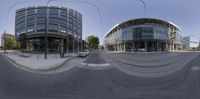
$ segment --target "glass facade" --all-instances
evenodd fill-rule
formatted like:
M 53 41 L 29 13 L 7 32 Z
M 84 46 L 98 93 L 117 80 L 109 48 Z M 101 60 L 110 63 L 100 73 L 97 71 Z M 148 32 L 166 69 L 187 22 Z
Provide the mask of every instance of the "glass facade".
M 107 47 L 111 47 L 111 50 L 117 51 L 118 50 L 122 50 L 126 51 L 127 46 L 130 46 L 132 50 L 135 51 L 136 48 L 136 51 L 139 46 L 139 48 L 143 48 L 147 51 L 149 51 L 148 49 L 150 46 L 150 51 L 157 51 L 159 47 L 159 50 L 167 50 L 171 49 L 167 47 L 171 46 L 170 44 L 173 43 L 172 47 L 173 46 L 177 47 L 181 45 L 181 42 L 182 38 L 180 34 L 181 30 L 169 23 L 161 20 L 153 19 L 135 19 L 137 20 L 133 20 L 122 23 L 115 27 L 110 31 L 108 33 L 105 37 L 104 43 Z M 165 48 L 160 48 L 160 47 L 164 47 Z M 170 43 L 170 41 L 174 41 L 172 42 Z
M 67 33 L 72 35 L 78 39 L 82 39 L 82 15 L 78 12 L 72 9 L 67 8 L 49 7 L 29 7 L 31 8 L 23 9 L 25 8 L 17 10 L 16 13 L 16 23 L 15 27 L 16 35 L 19 35 L 23 33 L 34 32 L 32 33 L 40 32 L 44 32 L 45 30 L 45 20 L 47 17 L 48 27 L 48 31 L 50 32 Z M 68 33 L 69 32 L 71 33 Z M 77 36 L 78 35 L 80 36 Z
M 46 29 L 46 24 L 47 26 L 47 35 L 50 41 L 61 41 L 61 39 L 64 39 L 66 42 L 70 40 L 70 36 L 73 40 L 73 42 L 78 42 L 78 43 L 82 41 L 82 16 L 79 12 L 69 8 L 59 7 L 53 7 L 55 6 L 49 7 L 44 6 L 41 6 L 37 7 L 33 7 L 23 8 L 16 11 L 15 30 L 15 34 L 18 40 L 21 36 L 19 35 L 26 35 L 26 38 L 31 41 L 36 41 L 34 40 L 35 38 L 37 42 L 38 40 L 42 42 L 43 42 L 44 36 Z M 57 40 L 52 40 L 53 38 Z M 57 42 L 54 43 L 57 44 Z M 81 48 L 76 48 L 79 49 Z M 46 22 L 47 20 L 47 24 Z

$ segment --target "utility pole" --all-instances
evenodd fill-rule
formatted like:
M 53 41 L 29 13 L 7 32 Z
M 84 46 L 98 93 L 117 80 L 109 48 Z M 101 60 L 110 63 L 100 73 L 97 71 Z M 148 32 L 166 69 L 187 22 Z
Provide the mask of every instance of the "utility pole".
M 6 54 L 6 35 L 5 37 L 6 33 L 6 30 L 4 30 L 3 38 L 4 40 L 4 54 Z

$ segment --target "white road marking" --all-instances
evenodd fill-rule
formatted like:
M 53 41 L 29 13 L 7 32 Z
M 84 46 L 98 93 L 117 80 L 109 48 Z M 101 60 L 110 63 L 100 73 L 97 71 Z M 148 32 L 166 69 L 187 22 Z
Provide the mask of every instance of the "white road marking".
M 200 70 L 200 66 L 191 66 L 191 70 L 194 71 L 199 71 Z
M 106 63 L 102 64 L 88 64 L 88 66 L 98 67 L 98 66 L 102 67 L 103 66 L 110 66 L 110 64 L 109 63 Z
M 88 63 L 82 62 L 81 65 L 85 65 L 93 67 L 101 67 L 110 66 L 110 64 L 109 63 L 97 64 Z

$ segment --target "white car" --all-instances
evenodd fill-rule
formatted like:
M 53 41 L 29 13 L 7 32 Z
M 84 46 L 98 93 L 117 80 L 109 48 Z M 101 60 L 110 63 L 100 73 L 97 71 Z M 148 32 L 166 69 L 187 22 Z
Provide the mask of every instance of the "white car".
M 90 52 L 88 50 L 84 50 L 86 51 L 78 52 L 78 56 L 80 57 L 84 57 L 89 56 Z
M 79 52 L 77 53 L 79 57 L 86 57 L 87 55 L 87 53 L 83 52 Z

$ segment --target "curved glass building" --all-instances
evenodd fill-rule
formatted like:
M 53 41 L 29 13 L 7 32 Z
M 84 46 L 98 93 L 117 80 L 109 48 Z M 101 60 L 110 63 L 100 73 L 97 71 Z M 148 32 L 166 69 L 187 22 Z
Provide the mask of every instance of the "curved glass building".
M 21 42 L 21 46 L 23 46 L 27 49 L 31 50 L 44 51 L 45 44 L 45 31 L 47 31 L 48 47 L 48 51 L 59 51 L 61 47 L 62 48 L 63 48 L 65 53 L 70 52 L 76 52 L 81 50 L 82 48 L 82 43 L 81 45 L 82 39 L 82 14 L 77 11 L 69 8 L 61 7 L 49 6 L 51 7 L 43 6 L 40 6 L 36 7 L 31 7 L 19 9 L 16 11 L 15 30 L 15 34 L 18 41 Z
M 106 50 L 111 51 L 129 51 L 136 52 L 140 51 L 149 52 L 166 51 L 175 50 L 181 50 L 182 48 L 182 36 L 180 35 L 182 31 L 179 27 L 174 24 L 170 22 L 158 19 L 148 18 L 142 18 L 138 19 L 135 19 L 124 22 L 120 24 L 118 24 L 109 30 L 105 37 L 104 43 Z

